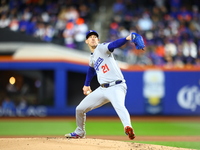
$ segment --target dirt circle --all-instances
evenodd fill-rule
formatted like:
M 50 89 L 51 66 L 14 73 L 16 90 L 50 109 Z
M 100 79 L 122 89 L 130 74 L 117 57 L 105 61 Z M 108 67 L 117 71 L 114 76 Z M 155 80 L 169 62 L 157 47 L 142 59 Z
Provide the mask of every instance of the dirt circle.
M 90 138 L 80 139 L 70 139 L 55 137 L 35 137 L 37 138 L 31 137 L 33 138 L 1 138 L 0 141 L 0 145 L 1 149 L 6 150 L 34 150 L 38 149 L 47 150 L 45 149 L 52 150 L 72 149 L 91 150 L 167 150 L 189 150 L 189 149 L 164 146 L 145 144 L 138 143 L 132 142 L 127 142 L 112 140 L 94 139 Z

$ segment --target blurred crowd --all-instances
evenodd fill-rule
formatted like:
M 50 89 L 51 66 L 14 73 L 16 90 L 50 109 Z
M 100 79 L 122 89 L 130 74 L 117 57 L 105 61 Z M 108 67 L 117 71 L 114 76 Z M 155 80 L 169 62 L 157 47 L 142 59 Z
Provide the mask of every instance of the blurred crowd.
M 127 36 L 131 32 L 136 32 L 142 35 L 146 46 L 145 51 L 140 51 L 136 50 L 134 44 L 128 43 L 124 46 L 114 51 L 115 56 L 120 60 L 133 64 L 143 65 L 174 66 L 182 67 L 186 65 L 200 66 L 200 13 L 199 9 L 200 5 L 200 0 L 113 0 L 113 5 L 111 6 L 112 16 L 110 19 L 110 24 L 107 39 L 109 42 L 119 38 Z M 39 38 L 44 41 L 62 45 L 70 48 L 82 50 L 84 46 L 85 34 L 88 30 L 89 26 L 92 22 L 92 18 L 94 14 L 99 8 L 99 1 L 95 0 L 24 0 L 1 0 L 0 11 L 0 28 L 5 28 Z
M 21 32 L 25 34 L 39 38 L 44 41 L 67 46 L 68 47 L 76 49 L 81 49 L 85 39 L 85 34 L 88 30 L 88 25 L 90 22 L 92 15 L 98 8 L 98 1 L 90 0 L 56 0 L 58 1 L 52 0 L 1 0 L 0 11 L 0 28 L 8 28 L 14 31 Z
M 129 44 L 121 48 L 126 50 L 122 51 L 118 50 L 116 54 L 119 58 L 132 64 L 165 66 L 169 67 L 174 66 L 182 67 L 186 65 L 193 66 L 200 66 L 200 13 L 199 9 L 200 5 L 200 1 L 198 0 L 132 0 L 116 0 L 112 7 L 113 13 L 112 20 L 110 24 L 109 31 L 108 41 L 123 37 L 127 35 L 131 32 L 137 32 L 143 36 L 146 47 L 146 51 L 140 51 L 136 50 L 133 44 Z

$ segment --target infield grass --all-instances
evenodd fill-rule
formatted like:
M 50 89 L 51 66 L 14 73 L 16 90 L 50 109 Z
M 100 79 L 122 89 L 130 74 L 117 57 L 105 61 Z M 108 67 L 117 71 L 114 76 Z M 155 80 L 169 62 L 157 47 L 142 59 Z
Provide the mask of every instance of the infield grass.
M 41 135 L 46 136 L 55 135 L 64 136 L 65 133 L 73 132 L 76 127 L 75 121 L 61 120 L 52 120 L 54 121 L 44 120 L 16 120 L 10 121 L 12 120 L 5 121 L 7 120 L 0 120 L 0 136 L 36 136 Z M 173 121 L 169 122 L 159 121 L 154 122 L 134 121 L 132 124 L 136 132 L 137 137 L 138 136 L 194 136 L 200 136 L 200 127 L 199 122 L 188 122 L 184 121 L 180 122 Z M 111 121 L 113 120 L 107 121 L 97 121 L 87 120 L 86 125 L 87 135 L 124 135 L 123 127 L 120 121 Z M 162 141 L 164 142 L 146 141 L 140 141 L 134 140 L 133 142 L 161 145 L 176 147 L 189 148 L 196 149 L 200 149 L 200 142 L 168 142 Z M 128 141 L 131 142 L 133 141 Z

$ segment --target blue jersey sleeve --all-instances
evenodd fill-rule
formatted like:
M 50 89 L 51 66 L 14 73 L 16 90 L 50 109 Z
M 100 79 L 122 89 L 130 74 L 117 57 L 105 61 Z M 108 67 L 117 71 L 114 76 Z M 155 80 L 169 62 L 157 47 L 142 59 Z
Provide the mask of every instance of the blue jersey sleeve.
M 115 48 L 118 48 L 124 45 L 128 40 L 125 39 L 127 38 L 122 38 L 117 40 L 116 40 L 110 43 L 109 42 L 108 48 L 110 52 L 113 52 Z
M 88 70 L 85 81 L 84 85 L 86 86 L 90 86 L 90 83 L 92 79 L 96 74 L 96 72 L 94 68 L 89 66 Z

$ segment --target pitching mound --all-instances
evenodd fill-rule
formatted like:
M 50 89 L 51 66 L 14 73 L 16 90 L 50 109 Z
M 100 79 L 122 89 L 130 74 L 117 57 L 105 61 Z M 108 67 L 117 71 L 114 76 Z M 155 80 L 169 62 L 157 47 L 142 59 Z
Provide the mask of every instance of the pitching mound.
M 39 138 L 0 138 L 0 145 L 1 149 L 6 150 L 35 150 L 39 149 L 46 150 L 46 149 L 51 150 L 73 149 L 88 150 L 151 150 L 149 149 L 156 150 L 165 150 L 163 149 L 172 150 L 187 150 L 189 149 L 181 148 L 177 148 L 164 146 L 145 144 L 143 144 L 131 142 L 126 142 L 110 140 L 94 139 L 89 138 L 83 139 L 71 139 L 52 137 L 45 137 L 47 138 L 41 137 L 42 138 L 38 137 Z

